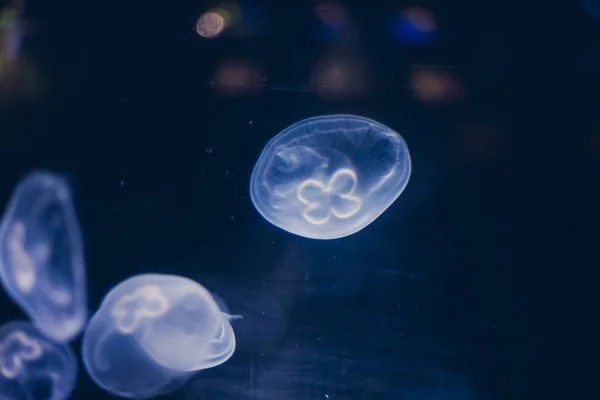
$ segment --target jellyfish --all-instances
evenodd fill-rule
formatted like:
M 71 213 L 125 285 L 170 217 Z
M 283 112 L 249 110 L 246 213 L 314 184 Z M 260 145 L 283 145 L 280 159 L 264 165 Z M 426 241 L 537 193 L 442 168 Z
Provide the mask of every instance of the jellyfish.
M 411 173 L 411 161 L 405 141 L 398 133 L 380 123 L 363 117 L 351 115 L 330 115 L 309 118 L 296 123 L 282 131 L 268 142 L 255 165 L 250 182 L 251 199 L 258 212 L 270 223 L 293 234 L 314 239 L 337 239 L 356 233 L 374 221 L 396 200 L 406 187 Z
M 66 342 L 77 336 L 82 330 L 87 318 L 87 302 L 85 270 L 81 232 L 67 182 L 62 178 L 52 173 L 44 171 L 35 171 L 23 178 L 14 190 L 0 225 L 0 282 L 13 301 L 20 306 L 39 330 L 48 337 L 59 342 Z
M 145 274 L 132 277 L 120 283 L 108 292 L 97 311 L 90 320 L 83 337 L 82 354 L 85 367 L 89 375 L 100 387 L 113 394 L 123 397 L 141 399 L 168 393 L 180 387 L 197 371 L 222 364 L 232 356 L 235 350 L 235 336 L 229 320 L 236 318 L 224 313 L 208 291 L 196 281 L 174 275 Z
M 34 400 L 38 399 L 53 400 L 63 400 L 69 398 L 77 379 L 77 361 L 72 351 L 68 345 L 55 342 L 41 333 L 35 326 L 28 322 L 10 322 L 0 327 L 0 400 Z

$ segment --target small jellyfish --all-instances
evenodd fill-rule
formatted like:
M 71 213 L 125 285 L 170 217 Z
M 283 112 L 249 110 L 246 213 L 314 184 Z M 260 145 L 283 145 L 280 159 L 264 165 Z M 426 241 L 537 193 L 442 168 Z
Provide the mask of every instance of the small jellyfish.
M 235 336 L 229 320 L 233 317 L 221 311 L 220 307 L 208 291 L 194 280 L 174 275 L 144 274 L 132 277 L 120 283 L 108 292 L 97 311 L 90 320 L 83 337 L 82 352 L 85 367 L 91 377 L 100 387 L 113 394 L 123 397 L 142 399 L 173 391 L 185 383 L 196 371 L 222 364 L 232 356 L 235 350 Z
M 81 232 L 67 182 L 62 178 L 52 173 L 43 171 L 34 171 L 21 180 L 13 192 L 0 226 L 0 277 L 2 285 L 8 294 L 24 311 L 40 331 L 52 339 L 61 342 L 69 341 L 78 335 L 84 327 L 87 317 L 87 302 L 85 270 Z
M 67 345 L 54 342 L 44 335 L 29 322 L 10 322 L 0 327 L 0 400 L 61 400 L 69 398 L 77 379 L 77 361 L 72 351 Z
M 314 239 L 334 239 L 348 236 L 359 231 L 379 217 L 398 197 L 406 187 L 411 173 L 411 162 L 407 146 L 402 137 L 391 129 L 375 121 L 362 117 L 350 115 L 330 115 L 305 119 L 290 126 L 270 140 L 263 150 L 254 168 L 250 182 L 250 192 L 254 206 L 265 219 L 274 225 L 293 234 Z

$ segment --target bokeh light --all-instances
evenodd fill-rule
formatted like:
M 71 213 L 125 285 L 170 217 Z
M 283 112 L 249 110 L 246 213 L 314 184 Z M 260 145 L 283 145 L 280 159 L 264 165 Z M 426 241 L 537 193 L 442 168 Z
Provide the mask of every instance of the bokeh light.
M 244 95 L 242 94 L 256 93 L 264 87 L 265 78 L 261 67 L 255 62 L 251 60 L 241 59 L 228 59 L 220 64 L 216 69 L 212 80 L 211 85 L 219 94 L 227 96 Z
M 238 23 L 241 19 L 242 11 L 239 5 L 233 2 L 227 2 L 220 5 L 217 9 L 213 10 L 217 12 L 224 18 L 226 27 L 230 27 Z
M 0 105 L 33 101 L 43 92 L 45 87 L 41 72 L 36 64 L 30 59 L 23 56 L 22 51 L 23 40 L 28 30 L 28 23 L 23 19 L 20 5 L 16 5 L 0 10 Z
M 426 9 L 418 7 L 414 7 L 407 9 L 404 13 L 404 18 L 411 23 L 412 26 L 417 30 L 424 33 L 429 33 L 435 31 L 436 27 L 436 20 L 432 13 Z
M 459 78 L 456 74 L 443 68 L 424 66 L 414 66 L 411 71 L 409 79 L 410 83 L 410 88 L 414 96 L 423 102 L 428 103 L 446 103 L 460 101 L 464 95 L 463 87 Z
M 202 14 L 198 19 L 195 28 L 197 33 L 204 38 L 214 38 L 219 36 L 228 28 L 232 27 L 240 21 L 241 17 L 241 8 L 235 3 L 231 2 L 227 2 L 216 8 L 211 9 Z
M 203 14 L 198 20 L 196 24 L 196 32 L 201 36 L 207 38 L 212 38 L 216 37 L 221 34 L 221 33 L 225 27 L 225 20 L 222 15 L 214 11 L 210 11 Z
M 339 2 L 335 1 L 319 1 L 315 8 L 315 12 L 318 18 L 324 23 L 331 28 L 337 31 L 345 27 L 348 22 L 348 12 Z
M 318 61 L 313 68 L 311 75 L 310 86 L 313 91 L 323 97 L 332 99 L 346 97 L 353 97 L 361 95 L 367 90 L 367 78 L 363 67 L 359 62 L 352 59 L 333 57 L 327 57 Z
M 431 43 L 434 39 L 437 27 L 437 22 L 435 16 L 427 9 L 419 7 L 411 7 L 406 9 L 399 15 L 393 18 L 391 27 L 392 33 L 397 40 L 407 43 L 412 44 Z

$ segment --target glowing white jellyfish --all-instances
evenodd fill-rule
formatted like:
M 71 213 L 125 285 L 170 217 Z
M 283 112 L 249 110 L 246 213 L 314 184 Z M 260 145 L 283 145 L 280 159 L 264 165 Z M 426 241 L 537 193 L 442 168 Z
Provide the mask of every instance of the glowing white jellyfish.
M 375 121 L 362 117 L 350 115 L 330 115 L 305 119 L 287 128 L 270 140 L 263 150 L 254 168 L 250 183 L 250 194 L 255 207 L 264 218 L 272 224 L 293 234 L 316 239 L 336 239 L 356 233 L 371 223 L 393 203 L 406 187 L 411 173 L 411 162 L 407 146 L 402 137 L 391 129 Z
M 0 226 L 0 282 L 8 294 L 25 312 L 31 319 L 34 325 L 44 334 L 54 340 L 64 342 L 72 339 L 80 333 L 87 319 L 87 306 L 86 283 L 82 238 L 69 187 L 64 179 L 49 172 L 37 171 L 28 175 L 19 182 L 13 192 Z
M 235 336 L 229 321 L 231 317 L 223 312 L 208 291 L 196 282 L 181 276 L 153 274 L 145 274 L 132 277 L 120 283 L 107 294 L 95 315 L 91 318 L 83 338 L 82 353 L 84 364 L 91 378 L 101 387 L 115 395 L 132 398 L 146 398 L 167 393 L 178 388 L 196 371 L 216 366 L 228 360 L 235 352 Z
M 31 324 L 27 322 L 11 322 L 0 327 L 0 399 L 5 400 L 37 399 L 42 398 L 49 400 L 63 400 L 69 398 L 77 379 L 77 364 L 74 354 L 68 346 L 53 341 L 42 334 Z

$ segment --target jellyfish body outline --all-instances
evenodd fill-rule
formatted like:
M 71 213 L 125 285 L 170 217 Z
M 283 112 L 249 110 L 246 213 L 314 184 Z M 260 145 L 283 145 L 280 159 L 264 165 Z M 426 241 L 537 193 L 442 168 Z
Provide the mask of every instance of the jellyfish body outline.
M 96 313 L 91 317 L 83 336 L 82 357 L 88 374 L 96 384 L 111 393 L 124 397 L 140 399 L 168 393 L 181 385 L 199 370 L 214 367 L 227 361 L 235 352 L 235 337 L 229 321 L 230 316 L 222 312 L 210 293 L 197 282 L 181 276 L 157 274 L 144 274 L 131 277 L 119 283 L 107 293 Z M 129 374 L 130 379 L 123 381 L 123 374 Z
M 68 345 L 56 342 L 45 335 L 30 322 L 20 321 L 13 321 L 0 326 L 0 400 L 27 399 L 34 398 L 33 393 L 39 383 L 46 385 L 50 383 L 48 400 L 65 400 L 69 398 L 76 384 L 78 375 L 78 367 L 75 355 Z
M 0 225 L 0 280 L 9 297 L 29 316 L 33 324 L 45 335 L 59 342 L 66 342 L 71 340 L 81 332 L 87 319 L 87 298 L 85 264 L 82 237 L 69 186 L 65 179 L 56 174 L 41 169 L 30 173 L 20 180 L 13 191 Z
M 341 114 L 312 117 L 296 122 L 273 137 L 264 147 L 254 167 L 250 181 L 250 193 L 253 204 L 262 217 L 272 224 L 290 233 L 313 239 L 337 239 L 356 233 L 374 221 L 397 199 L 407 186 L 411 172 L 411 160 L 405 140 L 394 130 L 374 120 L 354 115 Z M 311 213 L 318 208 L 303 193 L 307 187 L 327 193 L 332 181 L 342 175 L 351 181 L 349 189 L 336 193 L 337 197 L 350 202 L 349 209 L 341 213 L 335 206 L 325 210 L 318 217 Z

